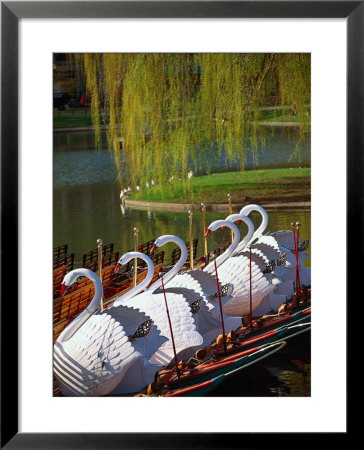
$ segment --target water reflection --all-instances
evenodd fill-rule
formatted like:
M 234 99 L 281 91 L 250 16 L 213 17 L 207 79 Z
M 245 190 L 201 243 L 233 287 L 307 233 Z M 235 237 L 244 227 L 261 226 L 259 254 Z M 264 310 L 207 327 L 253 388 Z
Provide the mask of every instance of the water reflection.
M 145 242 L 164 234 L 174 234 L 187 241 L 189 240 L 188 213 L 178 212 L 166 212 L 131 209 L 120 204 L 118 183 L 101 183 L 54 190 L 54 246 L 62 245 L 68 243 L 69 251 L 75 253 L 77 262 L 81 259 L 83 253 L 96 246 L 96 240 L 101 237 L 104 243 L 114 242 L 114 248 L 123 253 L 134 247 L 133 229 L 136 225 L 139 229 L 139 243 Z M 302 225 L 300 235 L 302 239 L 310 239 L 310 213 L 305 211 L 295 212 L 269 212 L 269 222 L 267 230 L 274 231 L 282 229 L 289 229 L 292 221 L 300 221 Z M 193 214 L 193 236 L 199 238 L 198 249 L 198 256 L 203 254 L 203 244 L 202 215 L 199 211 Z M 228 230 L 214 232 L 208 239 L 208 251 L 220 245 L 230 239 Z M 206 212 L 206 223 L 210 224 L 213 220 L 224 219 L 228 214 L 228 205 L 225 213 Z M 251 213 L 251 217 L 256 228 L 261 223 L 261 216 L 257 213 Z M 245 224 L 241 224 L 240 229 L 242 235 L 246 235 L 247 229 Z M 165 247 L 167 254 L 174 247 L 171 243 Z M 306 264 L 311 264 L 307 259 Z
M 212 397 L 228 397 L 233 396 L 256 397 L 292 397 L 311 396 L 311 390 L 310 361 L 311 347 L 310 334 L 308 333 L 287 341 L 287 346 L 282 350 L 269 357 L 257 364 L 233 375 L 229 376 L 228 380 L 208 395 Z
M 54 187 L 58 188 L 80 184 L 95 183 L 107 180 L 116 180 L 117 172 L 113 159 L 112 153 L 107 150 L 106 134 L 102 132 L 102 151 L 95 151 L 94 136 L 93 132 L 56 132 L 53 140 L 54 150 Z M 287 130 L 283 127 L 277 127 L 273 133 L 267 136 L 264 148 L 260 143 L 256 151 L 259 163 L 259 168 L 306 166 L 310 164 L 310 141 L 307 137 L 301 144 L 299 153 L 295 154 L 296 142 L 296 132 L 292 130 Z M 228 162 L 227 168 L 227 157 L 224 148 L 220 149 L 216 145 L 212 145 L 207 152 L 195 152 L 197 160 L 189 162 L 189 166 L 194 168 L 196 174 L 206 174 L 207 162 L 211 173 L 223 170 L 237 170 L 241 165 L 240 161 Z M 251 148 L 251 144 L 247 141 L 245 145 L 246 160 L 244 165 L 245 169 L 253 169 L 253 152 Z M 123 152 L 121 152 L 121 160 L 123 160 Z

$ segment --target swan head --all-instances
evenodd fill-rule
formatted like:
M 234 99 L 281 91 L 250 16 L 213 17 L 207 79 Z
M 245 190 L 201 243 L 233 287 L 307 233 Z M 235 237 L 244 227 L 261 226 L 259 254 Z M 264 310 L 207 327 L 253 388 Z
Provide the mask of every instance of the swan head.
M 114 273 L 118 271 L 119 270 L 121 266 L 126 264 L 131 260 L 135 258 L 139 258 L 145 260 L 150 259 L 148 256 L 140 252 L 128 252 L 121 256 L 121 257 L 116 265 L 114 269 Z
M 67 288 L 73 284 L 78 278 L 85 275 L 83 271 L 75 269 L 70 272 L 69 272 L 64 276 L 61 287 L 61 296 L 63 296 Z
M 240 225 L 243 222 L 247 225 L 248 229 L 248 234 L 246 238 L 247 239 L 253 238 L 252 237 L 254 233 L 254 225 L 250 218 L 240 212 L 241 213 L 233 214 L 229 215 L 226 219 L 227 221 L 236 222 Z
M 205 239 L 211 232 L 215 231 L 220 228 L 221 229 L 227 226 L 231 225 L 231 222 L 227 220 L 217 220 L 213 222 L 212 222 L 207 229 L 205 235 Z
M 226 220 L 233 222 L 237 222 L 240 225 L 243 221 L 246 223 L 251 222 L 251 221 L 247 216 L 242 213 L 238 213 L 236 214 L 232 214 L 227 217 Z
M 150 255 L 152 255 L 156 249 L 164 245 L 169 242 L 174 242 L 176 243 L 181 239 L 176 236 L 172 235 L 165 235 L 158 237 L 155 241 L 150 251 Z

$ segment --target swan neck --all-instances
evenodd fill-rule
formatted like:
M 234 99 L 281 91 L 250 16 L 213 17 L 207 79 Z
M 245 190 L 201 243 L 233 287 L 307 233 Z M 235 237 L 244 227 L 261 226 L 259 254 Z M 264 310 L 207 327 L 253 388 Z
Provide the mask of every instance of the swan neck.
M 147 266 L 147 274 L 145 278 L 138 284 L 129 291 L 113 302 L 113 307 L 119 306 L 121 304 L 125 303 L 125 301 L 133 297 L 144 290 L 145 290 L 152 280 L 154 275 L 154 267 L 153 263 L 151 259 L 148 255 L 138 252 L 129 252 L 130 256 L 130 259 L 137 258 L 141 259 L 146 262 Z
M 87 269 L 77 269 L 81 275 L 85 276 L 90 279 L 93 283 L 95 290 L 94 296 L 87 308 L 70 323 L 63 331 L 58 338 L 56 342 L 62 343 L 68 341 L 94 313 L 100 305 L 101 300 L 103 291 L 102 283 L 98 277 L 95 273 Z
M 239 230 L 236 225 L 232 222 L 225 220 L 227 221 L 223 221 L 225 226 L 229 228 L 233 231 L 234 235 L 233 241 L 227 249 L 221 255 L 216 258 L 216 264 L 217 268 L 219 266 L 226 261 L 236 248 L 238 246 L 240 239 L 240 234 Z M 215 261 L 213 261 L 207 265 L 203 270 L 210 273 L 214 271 L 215 267 Z
M 181 255 L 179 259 L 173 268 L 164 275 L 163 276 L 163 282 L 165 286 L 174 276 L 178 274 L 183 267 L 187 259 L 188 255 L 188 251 L 186 246 L 184 242 L 181 238 L 171 235 L 167 235 L 169 236 L 165 236 L 165 240 L 163 241 L 163 245 L 168 242 L 172 242 L 176 244 L 181 250 Z M 154 283 L 149 289 L 150 291 L 154 291 L 162 285 L 162 280 L 160 279 Z
M 252 221 L 246 216 L 241 216 L 240 219 L 241 220 L 247 225 L 248 229 L 248 231 L 244 238 L 239 244 L 236 249 L 237 252 L 243 250 L 254 238 L 254 225 Z
M 260 213 L 262 217 L 262 221 L 260 225 L 253 235 L 252 239 L 247 243 L 250 244 L 261 237 L 268 224 L 268 215 L 264 208 L 258 205 L 249 205 L 245 207 L 239 212 L 242 214 L 249 215 L 250 211 L 255 211 Z

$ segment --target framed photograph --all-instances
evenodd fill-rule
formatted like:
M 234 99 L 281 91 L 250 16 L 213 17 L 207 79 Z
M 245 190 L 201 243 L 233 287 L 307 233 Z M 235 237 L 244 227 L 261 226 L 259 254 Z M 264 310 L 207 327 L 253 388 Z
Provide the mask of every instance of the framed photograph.
M 12 448 L 141 448 L 146 445 L 185 448 L 192 446 L 222 448 L 258 444 L 278 433 L 284 442 L 286 433 L 333 433 L 347 434 L 346 394 L 347 302 L 360 268 L 348 264 L 354 243 L 348 237 L 362 235 L 362 161 L 363 29 L 363 2 L 186 1 L 82 2 L 1 2 L 2 83 L 1 146 L 2 237 L 1 242 L 1 446 Z M 49 297 L 53 285 L 49 270 L 76 263 L 101 275 L 109 263 L 113 269 L 121 255 L 130 249 L 168 232 L 168 224 L 174 221 L 173 231 L 185 241 L 189 268 L 217 257 L 217 251 L 200 243 L 193 247 L 194 238 L 212 221 L 228 215 L 207 210 L 207 217 L 193 206 L 203 194 L 203 203 L 224 203 L 222 195 L 212 198 L 207 179 L 215 177 L 224 189 L 235 189 L 226 168 L 255 168 L 255 150 L 264 160 L 263 141 L 270 140 L 284 152 L 280 131 L 244 135 L 229 112 L 209 107 L 220 88 L 216 83 L 213 95 L 201 83 L 201 70 L 211 67 L 211 80 L 224 80 L 226 97 L 234 75 L 251 70 L 242 82 L 246 103 L 254 105 L 259 114 L 249 116 L 249 124 L 279 129 L 284 122 L 288 140 L 298 134 L 302 153 L 293 164 L 295 146 L 286 169 L 286 197 L 294 198 L 292 178 L 308 172 L 307 203 L 312 210 L 298 219 L 308 226 L 307 236 L 302 231 L 301 240 L 310 239 L 314 298 L 312 325 L 312 350 L 309 367 L 295 374 L 291 395 L 285 394 L 282 382 L 269 397 L 263 387 L 252 396 L 233 383 L 218 396 L 176 399 L 99 396 L 72 398 L 67 395 L 74 382 L 59 382 L 72 372 L 55 371 L 62 395 L 55 391 L 52 370 L 53 343 L 78 314 L 61 318 L 61 301 L 56 337 L 50 317 L 57 301 L 64 298 L 63 287 L 53 284 L 54 307 Z M 296 85 L 283 88 L 285 78 L 291 73 L 295 56 L 306 69 L 309 92 L 292 100 Z M 210 136 L 208 121 L 190 121 L 202 105 L 211 117 L 217 157 L 202 156 L 200 135 Z M 161 197 L 170 202 L 184 194 L 187 212 L 155 212 L 150 205 Z M 146 123 L 137 115 L 147 109 L 159 111 L 158 101 L 145 104 L 166 85 L 167 120 L 155 112 Z M 179 70 L 188 80 L 182 88 L 192 90 L 183 110 L 173 100 L 181 97 L 180 84 L 172 87 L 172 72 Z M 103 133 L 102 119 L 111 124 L 115 113 L 138 117 L 124 120 L 122 131 Z M 242 205 L 285 195 L 284 189 L 259 195 L 248 191 Z M 113 147 L 115 153 L 89 151 L 86 158 L 73 154 L 92 142 L 91 148 Z M 269 78 L 261 104 L 252 94 L 251 79 L 260 86 Z M 251 160 L 236 150 L 238 139 L 250 142 Z M 267 259 L 266 272 L 271 281 L 282 262 Z M 154 148 L 176 147 L 162 158 L 148 152 L 150 141 Z M 126 69 L 121 86 L 114 86 L 120 57 Z M 154 88 L 143 82 L 143 76 L 154 70 Z M 123 89 L 123 104 L 112 104 L 113 95 Z M 252 319 L 252 309 L 242 312 L 247 330 Z M 119 278 L 108 286 L 111 299 L 121 282 Z M 233 192 L 225 204 L 240 207 L 240 202 Z M 290 367 L 280 365 L 280 378 L 289 377 Z M 136 284 L 137 273 L 130 264 L 129 282 Z M 270 231 L 285 228 L 278 217 Z M 99 77 L 110 84 L 108 90 L 97 85 Z M 222 281 L 215 297 L 220 299 L 220 288 L 232 286 Z M 189 152 L 192 145 L 201 147 L 198 155 Z M 74 130 L 80 127 L 80 136 L 66 128 L 71 123 Z M 85 81 L 75 81 L 75 73 L 82 73 Z M 84 133 L 92 123 L 96 133 Z M 138 210 L 138 204 L 148 205 L 148 211 Z M 124 150 L 134 144 L 132 157 Z M 244 71 L 237 69 L 244 55 Z M 125 167 L 136 175 L 125 177 Z M 144 224 L 151 227 L 149 234 L 142 231 Z M 298 243 L 291 256 L 298 258 Z M 239 101 L 234 114 L 240 119 Z M 278 107 L 278 95 L 286 100 Z M 296 271 L 293 286 L 300 282 Z M 71 244 L 69 253 L 61 244 Z M 234 241 L 229 230 L 224 236 Z M 221 174 L 222 159 L 227 164 Z M 205 187 L 196 186 L 204 178 Z M 143 127 L 141 137 L 134 134 Z M 168 130 L 159 136 L 161 127 Z

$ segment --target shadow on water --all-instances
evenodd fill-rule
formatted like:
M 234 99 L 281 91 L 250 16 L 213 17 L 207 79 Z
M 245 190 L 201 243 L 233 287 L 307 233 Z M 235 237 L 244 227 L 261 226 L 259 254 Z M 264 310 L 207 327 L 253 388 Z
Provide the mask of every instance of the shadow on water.
M 283 349 L 259 363 L 230 376 L 224 382 L 208 395 L 211 397 L 234 397 L 238 396 L 247 397 L 299 397 L 311 395 L 311 345 L 310 332 L 287 341 L 287 346 Z

